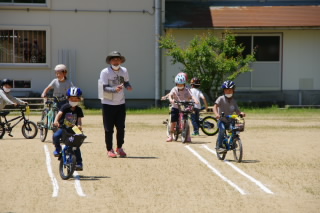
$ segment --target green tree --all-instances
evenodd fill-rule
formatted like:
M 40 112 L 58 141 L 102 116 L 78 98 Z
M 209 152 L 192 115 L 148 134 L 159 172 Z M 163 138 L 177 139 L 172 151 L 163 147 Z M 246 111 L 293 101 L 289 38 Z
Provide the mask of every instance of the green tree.
M 198 35 L 191 40 L 185 48 L 180 47 L 171 34 L 167 34 L 161 37 L 159 42 L 160 44 L 160 48 L 166 49 L 166 55 L 172 57 L 172 64 L 180 63 L 184 65 L 182 69 L 183 72 L 187 73 L 189 78 L 197 77 L 202 80 L 200 89 L 206 94 L 211 102 L 215 100 L 218 95 L 219 88 L 225 79 L 234 80 L 241 73 L 252 71 L 250 67 L 250 63 L 255 61 L 254 54 L 243 56 L 242 53 L 245 47 L 236 44 L 235 36 L 231 32 L 226 32 L 222 38 L 216 37 L 209 32 L 200 36 Z

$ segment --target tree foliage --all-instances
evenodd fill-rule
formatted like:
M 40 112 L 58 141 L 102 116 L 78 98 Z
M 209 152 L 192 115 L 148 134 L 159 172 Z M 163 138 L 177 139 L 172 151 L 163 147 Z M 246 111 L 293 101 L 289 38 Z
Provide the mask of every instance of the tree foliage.
M 215 100 L 219 89 L 224 80 L 233 80 L 242 73 L 252 71 L 250 67 L 251 62 L 255 61 L 254 54 L 243 56 L 242 53 L 245 47 L 236 44 L 235 36 L 232 33 L 226 32 L 222 38 L 216 37 L 209 32 L 200 36 L 198 35 L 193 38 L 185 48 L 180 47 L 171 34 L 167 34 L 161 37 L 159 42 L 160 44 L 160 48 L 166 49 L 166 55 L 172 57 L 172 64 L 180 63 L 184 66 L 181 71 L 187 73 L 189 78 L 198 77 L 201 81 L 201 85 L 200 89 L 208 96 L 211 101 Z

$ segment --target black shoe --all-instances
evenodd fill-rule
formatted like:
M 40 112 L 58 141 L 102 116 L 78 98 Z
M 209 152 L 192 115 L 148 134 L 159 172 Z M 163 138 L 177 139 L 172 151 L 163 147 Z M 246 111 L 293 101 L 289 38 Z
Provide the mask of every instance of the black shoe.
M 75 169 L 77 171 L 83 171 L 83 164 L 81 163 L 77 163 Z

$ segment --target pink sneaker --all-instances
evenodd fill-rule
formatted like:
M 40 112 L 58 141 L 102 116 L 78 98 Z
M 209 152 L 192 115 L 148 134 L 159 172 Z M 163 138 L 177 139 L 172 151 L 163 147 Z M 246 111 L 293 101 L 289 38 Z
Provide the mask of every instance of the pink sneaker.
M 119 156 L 119 157 L 123 158 L 126 157 L 126 154 L 122 148 L 117 148 L 116 151 Z
M 112 148 L 111 150 L 107 152 L 108 157 L 112 158 L 116 158 L 117 156 Z
M 173 138 L 171 136 L 167 138 L 166 142 L 172 142 L 173 140 Z
M 191 137 L 189 135 L 186 141 L 187 142 L 191 142 Z

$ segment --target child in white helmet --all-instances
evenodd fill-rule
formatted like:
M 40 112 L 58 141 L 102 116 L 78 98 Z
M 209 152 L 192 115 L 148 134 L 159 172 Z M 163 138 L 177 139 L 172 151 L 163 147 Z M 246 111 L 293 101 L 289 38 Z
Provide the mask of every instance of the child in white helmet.
M 198 102 L 192 95 L 190 91 L 186 86 L 186 79 L 185 75 L 179 74 L 175 77 L 175 80 L 176 86 L 172 88 L 172 89 L 169 94 L 168 98 L 172 106 L 171 111 L 171 125 L 170 136 L 169 136 L 166 141 L 170 143 L 173 139 L 173 135 L 174 129 L 176 126 L 179 116 L 179 112 L 178 105 L 174 102 L 177 101 L 189 101 L 194 100 L 195 103 L 198 104 Z M 189 134 L 187 138 L 186 142 L 191 142 L 190 132 L 189 130 Z
M 55 100 L 53 101 L 57 102 L 57 104 L 58 108 L 59 108 L 66 103 L 67 103 L 67 99 L 65 95 L 67 92 L 69 88 L 73 87 L 73 83 L 69 80 L 67 78 L 67 67 L 63 64 L 58 64 L 57 66 L 56 64 L 55 70 L 56 78 L 52 80 L 52 81 L 44 90 L 41 96 L 43 98 L 45 98 L 46 97 L 48 92 L 53 89 L 53 97 L 55 97 Z

